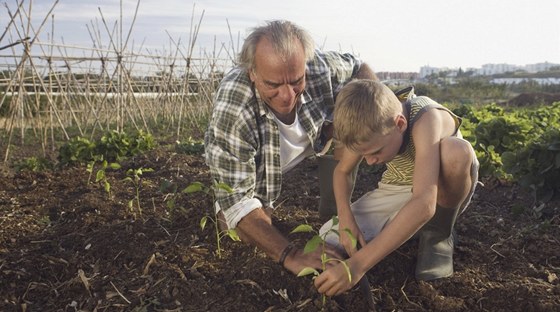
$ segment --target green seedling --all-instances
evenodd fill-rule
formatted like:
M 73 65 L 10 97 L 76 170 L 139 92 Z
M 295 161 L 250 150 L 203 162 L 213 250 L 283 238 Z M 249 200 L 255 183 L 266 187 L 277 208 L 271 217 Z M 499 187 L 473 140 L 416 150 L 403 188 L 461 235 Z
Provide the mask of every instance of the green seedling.
M 169 212 L 174 212 L 176 204 L 176 200 L 178 187 L 176 183 L 171 180 L 165 179 L 163 179 L 160 185 L 160 189 L 159 189 L 161 193 L 165 194 L 164 198 L 164 202 Z
M 128 204 L 130 210 L 133 211 L 134 201 L 136 201 L 139 215 L 142 215 L 142 211 L 140 203 L 140 191 L 142 184 L 142 176 L 144 172 L 151 172 L 155 171 L 151 168 L 141 168 L 133 169 L 131 168 L 126 171 L 127 177 L 123 181 L 129 181 L 134 184 L 135 190 L 135 198 L 130 200 Z
M 109 197 L 111 197 L 111 185 L 107 179 L 106 173 L 106 169 L 109 168 L 116 170 L 121 168 L 121 165 L 117 163 L 110 163 L 104 159 L 102 155 L 100 155 L 93 158 L 95 159 L 87 163 L 86 171 L 89 172 L 88 180 L 87 184 L 90 185 L 92 176 L 95 169 L 96 163 L 100 162 L 100 168 L 96 172 L 95 183 L 101 183 L 104 189 L 108 194 Z
M 329 258 L 326 252 L 326 237 L 331 233 L 333 233 L 340 237 L 339 231 L 335 227 L 338 225 L 339 221 L 337 216 L 333 216 L 331 220 L 332 225 L 330 229 L 321 234 L 316 231 L 308 224 L 302 224 L 293 229 L 289 234 L 298 233 L 309 233 L 313 232 L 316 233 L 311 239 L 306 242 L 304 249 L 304 253 L 309 253 L 314 251 L 318 248 L 321 248 L 321 254 L 322 272 L 326 269 L 327 262 L 338 262 L 342 264 L 346 270 L 347 276 L 350 282 L 352 281 L 352 275 L 350 269 L 344 260 L 333 258 Z M 306 267 L 300 271 L 297 276 L 301 277 L 309 275 L 313 275 L 313 279 L 317 277 L 320 273 L 319 271 L 311 267 Z M 343 230 L 350 238 L 354 249 L 357 245 L 357 240 L 348 228 Z M 322 300 L 324 306 L 326 302 L 326 296 L 322 295 Z
M 214 223 L 216 242 L 217 240 L 217 247 L 216 252 L 219 258 L 222 258 L 221 239 L 226 236 L 235 241 L 241 241 L 235 229 L 231 229 L 221 230 L 219 224 L 220 220 L 216 214 L 212 215 L 214 216 L 207 215 L 201 218 L 200 222 L 200 226 L 202 230 L 204 230 L 208 221 Z M 212 197 L 212 202 L 216 201 L 215 200 L 215 192 L 220 190 L 224 191 L 228 193 L 232 193 L 234 191 L 227 184 L 223 183 L 215 183 L 210 187 L 205 186 L 202 182 L 194 182 L 182 191 L 183 193 L 192 194 L 190 193 L 202 192 Z

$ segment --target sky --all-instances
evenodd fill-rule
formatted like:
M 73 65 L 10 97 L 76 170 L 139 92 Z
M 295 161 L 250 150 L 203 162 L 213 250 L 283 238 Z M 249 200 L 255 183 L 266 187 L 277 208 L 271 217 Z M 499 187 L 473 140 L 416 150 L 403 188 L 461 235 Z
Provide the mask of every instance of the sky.
M 213 49 L 214 44 L 238 47 L 251 28 L 273 19 L 284 19 L 292 21 L 310 32 L 319 48 L 356 53 L 377 72 L 388 71 L 418 72 L 421 66 L 457 68 L 478 68 L 487 63 L 501 63 L 524 65 L 545 62 L 560 63 L 560 0 L 322 0 L 318 1 L 292 0 L 203 0 L 199 1 L 181 0 L 60 0 L 55 6 L 51 18 L 40 31 L 40 38 L 73 45 L 92 46 L 91 30 L 96 29 L 102 39 L 109 33 L 103 25 L 103 18 L 111 29 L 122 22 L 124 39 L 131 27 L 138 2 L 138 12 L 127 46 L 157 51 L 169 51 L 172 41 L 188 45 L 192 25 L 200 25 L 195 47 Z M 32 21 L 37 30 L 56 0 L 33 0 L 31 13 Z M 0 31 L 5 28 L 6 19 L 5 8 L 0 8 Z M 17 0 L 5 1 L 13 11 Z

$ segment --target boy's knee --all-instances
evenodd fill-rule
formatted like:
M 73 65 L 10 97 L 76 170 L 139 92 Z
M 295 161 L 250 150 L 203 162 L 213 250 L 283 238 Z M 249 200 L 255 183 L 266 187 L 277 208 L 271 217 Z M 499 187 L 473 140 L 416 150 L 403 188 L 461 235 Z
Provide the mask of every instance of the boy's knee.
M 475 157 L 474 150 L 469 142 L 463 139 L 454 137 L 450 137 L 443 139 L 440 145 L 440 154 L 443 172 L 448 174 L 455 175 L 470 174 L 470 168 Z
M 458 138 L 449 138 L 442 141 L 441 148 L 441 164 L 440 179 L 438 187 L 438 204 L 444 207 L 454 207 L 463 200 L 471 188 L 473 178 L 471 173 L 473 164 L 476 159 L 474 150 L 468 141 Z

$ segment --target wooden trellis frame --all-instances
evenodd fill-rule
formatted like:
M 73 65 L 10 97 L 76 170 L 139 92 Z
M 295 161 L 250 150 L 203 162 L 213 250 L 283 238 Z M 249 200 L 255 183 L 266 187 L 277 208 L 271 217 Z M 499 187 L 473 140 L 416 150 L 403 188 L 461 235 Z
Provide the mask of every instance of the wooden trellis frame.
M 19 142 L 13 142 L 14 132 L 19 131 L 22 145 L 28 128 L 40 139 L 43 152 L 55 148 L 55 133 L 70 140 L 69 127 L 81 136 L 92 137 L 101 131 L 121 130 L 129 126 L 151 132 L 150 126 L 156 124 L 179 137 L 185 126 L 192 127 L 202 118 L 210 113 L 213 93 L 224 72 L 233 65 L 234 45 L 215 44 L 211 53 L 204 49 L 196 49 L 196 41 L 204 11 L 196 23 L 192 18 L 188 44 L 186 47 L 169 35 L 171 52 L 144 51 L 142 46 L 136 49 L 128 47 L 140 0 L 138 0 L 131 26 L 125 36 L 122 27 L 122 0 L 120 20 L 109 26 L 100 9 L 101 22 L 87 24 L 93 47 L 83 47 L 54 41 L 54 18 L 50 15 L 59 1 L 55 0 L 38 28 L 32 27 L 32 0 L 19 0 L 15 11 L 6 6 L 10 20 L 0 40 L 0 112 L 4 112 L 4 118 L 0 118 L 0 131 L 5 131 L 8 142 L 4 145 L 4 161 L 9 160 L 10 146 Z M 50 40 L 41 40 L 40 33 L 51 19 Z M 108 42 L 103 42 L 101 33 L 107 34 Z

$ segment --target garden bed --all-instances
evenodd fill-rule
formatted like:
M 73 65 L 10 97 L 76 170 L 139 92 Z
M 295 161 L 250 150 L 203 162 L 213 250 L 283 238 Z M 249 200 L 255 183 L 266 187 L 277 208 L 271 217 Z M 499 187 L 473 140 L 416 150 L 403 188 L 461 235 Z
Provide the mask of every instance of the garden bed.
M 358 288 L 329 300 L 323 306 L 310 277 L 296 277 L 266 257 L 262 252 L 244 244 L 224 238 L 218 255 L 213 223 L 201 230 L 200 219 L 211 213 L 211 197 L 203 193 L 181 194 L 181 190 L 196 180 L 208 185 L 210 178 L 203 157 L 175 153 L 172 148 L 160 148 L 124 161 L 120 170 L 107 170 L 107 179 L 111 186 L 110 196 L 98 183 L 88 183 L 89 175 L 84 166 L 36 172 L 18 171 L 5 167 L 0 172 L 0 311 L 319 311 L 367 311 L 366 302 Z M 477 190 L 470 208 L 459 218 L 456 228 L 459 240 L 455 253 L 455 276 L 432 282 L 418 282 L 413 278 L 417 246 L 415 241 L 409 241 L 367 273 L 378 311 L 556 311 L 560 305 L 560 233 L 559 200 L 549 202 L 546 210 L 556 213 L 536 219 L 530 196 L 513 185 L 484 181 L 486 185 Z M 318 187 L 315 162 L 309 160 L 295 168 L 284 181 L 281 203 L 272 221 L 285 233 L 304 222 L 318 229 L 322 223 L 317 213 Z M 146 172 L 141 176 L 144 183 L 139 192 L 140 207 L 129 208 L 129 201 L 135 200 L 135 185 L 126 179 L 126 169 L 153 168 L 154 172 Z M 375 186 L 377 176 L 364 166 L 360 171 L 354 196 L 358 196 Z M 289 238 L 304 242 L 311 234 L 291 234 Z

